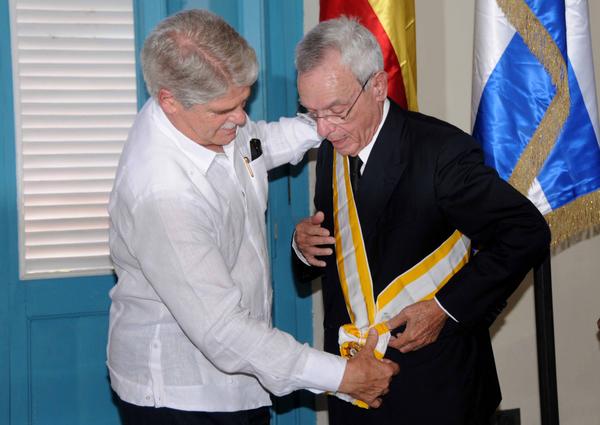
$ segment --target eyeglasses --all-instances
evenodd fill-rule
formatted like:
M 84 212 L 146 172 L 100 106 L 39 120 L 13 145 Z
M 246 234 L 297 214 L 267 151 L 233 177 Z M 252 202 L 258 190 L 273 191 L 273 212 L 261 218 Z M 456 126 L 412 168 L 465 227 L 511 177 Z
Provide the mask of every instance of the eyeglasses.
M 307 115 L 316 122 L 319 119 L 323 119 L 332 124 L 337 125 L 345 123 L 352 110 L 356 104 L 363 92 L 367 84 L 370 80 L 372 76 L 368 76 L 370 77 L 364 82 L 358 95 L 354 101 L 345 113 L 341 114 L 336 114 L 324 115 L 320 116 L 313 112 L 309 112 L 305 115 Z

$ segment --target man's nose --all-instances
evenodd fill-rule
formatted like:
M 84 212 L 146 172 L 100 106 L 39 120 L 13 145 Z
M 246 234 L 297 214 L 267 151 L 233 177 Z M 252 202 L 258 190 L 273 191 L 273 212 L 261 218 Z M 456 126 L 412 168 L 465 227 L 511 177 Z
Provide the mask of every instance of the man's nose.
M 325 119 L 323 118 L 318 117 L 316 118 L 317 128 L 318 135 L 326 139 L 328 135 L 335 130 L 335 126 Z
M 234 123 L 239 126 L 243 126 L 245 124 L 246 120 L 246 114 L 243 108 L 242 107 L 238 107 L 232 112 L 230 116 L 230 120 Z

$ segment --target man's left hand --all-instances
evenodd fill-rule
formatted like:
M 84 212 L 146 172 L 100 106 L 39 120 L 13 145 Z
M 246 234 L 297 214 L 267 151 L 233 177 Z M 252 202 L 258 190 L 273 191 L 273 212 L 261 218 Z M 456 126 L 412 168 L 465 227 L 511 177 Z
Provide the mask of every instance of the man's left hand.
M 388 345 L 404 353 L 417 350 L 426 346 L 436 341 L 444 325 L 447 318 L 446 314 L 439 306 L 435 300 L 429 300 L 416 303 L 405 308 L 397 315 L 388 321 L 388 327 L 392 330 L 404 324 L 406 325 L 405 330 L 401 333 L 392 336 Z

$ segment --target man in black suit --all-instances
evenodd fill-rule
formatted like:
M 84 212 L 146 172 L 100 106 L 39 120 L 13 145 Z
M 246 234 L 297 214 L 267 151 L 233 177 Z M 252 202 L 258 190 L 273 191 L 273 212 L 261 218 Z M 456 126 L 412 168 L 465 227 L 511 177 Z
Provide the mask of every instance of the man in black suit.
M 366 409 L 329 397 L 330 424 L 433 424 L 479 425 L 488 423 L 501 398 L 488 328 L 529 270 L 547 255 L 550 238 L 545 220 L 532 204 L 483 163 L 482 153 L 475 139 L 447 123 L 415 112 L 406 112 L 387 98 L 387 79 L 380 49 L 371 33 L 355 21 L 344 17 L 320 23 L 299 43 L 296 54 L 300 102 L 316 122 L 319 134 L 326 139 L 319 149 L 316 170 L 315 205 L 317 213 L 297 224 L 294 242 L 296 271 L 305 280 L 323 274 L 325 350 L 334 353 L 353 354 L 359 349 L 370 326 L 378 329 L 381 340 L 390 340 L 385 356 L 400 364 L 400 372 L 394 379 L 380 409 Z M 390 331 L 380 324 L 386 320 L 398 329 Z M 351 168 L 358 162 L 355 179 Z

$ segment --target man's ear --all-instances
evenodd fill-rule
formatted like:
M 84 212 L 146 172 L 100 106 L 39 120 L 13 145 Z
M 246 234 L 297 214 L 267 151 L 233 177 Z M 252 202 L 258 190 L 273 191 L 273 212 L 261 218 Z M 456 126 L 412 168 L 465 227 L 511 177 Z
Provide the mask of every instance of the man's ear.
M 166 89 L 161 88 L 158 93 L 157 99 L 160 106 L 166 114 L 172 114 L 176 112 L 179 106 L 179 104 L 170 91 Z
M 372 78 L 373 91 L 377 101 L 381 101 L 385 100 L 387 96 L 388 83 L 387 74 L 384 70 L 376 73 Z

